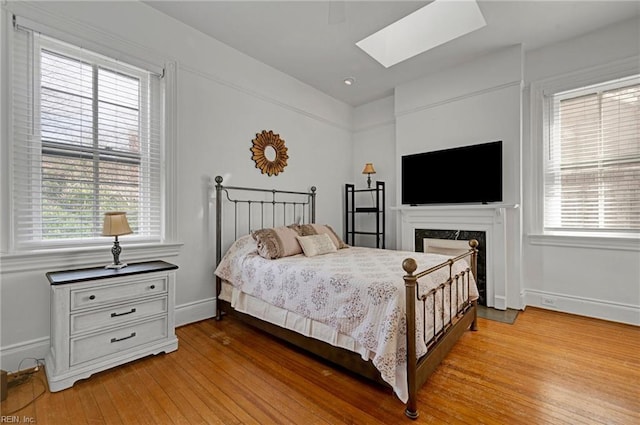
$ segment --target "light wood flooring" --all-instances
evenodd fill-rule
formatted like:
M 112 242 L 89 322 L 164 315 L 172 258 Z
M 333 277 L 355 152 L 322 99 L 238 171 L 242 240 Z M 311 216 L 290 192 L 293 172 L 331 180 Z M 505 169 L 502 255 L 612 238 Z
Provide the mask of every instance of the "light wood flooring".
M 640 424 L 640 328 L 532 308 L 519 314 L 514 325 L 479 319 L 479 332 L 466 332 L 443 363 L 420 391 L 420 417 L 414 423 L 403 415 L 403 405 L 388 389 L 361 379 L 320 361 L 230 318 L 220 321 L 208 320 L 178 328 L 179 349 L 174 353 L 149 357 L 93 376 L 62 392 L 46 392 L 32 404 L 13 415 L 23 423 L 54 424 L 410 424 Z M 2 416 L 29 400 L 46 384 L 41 370 L 33 380 L 10 390 L 9 397 L 2 405 Z

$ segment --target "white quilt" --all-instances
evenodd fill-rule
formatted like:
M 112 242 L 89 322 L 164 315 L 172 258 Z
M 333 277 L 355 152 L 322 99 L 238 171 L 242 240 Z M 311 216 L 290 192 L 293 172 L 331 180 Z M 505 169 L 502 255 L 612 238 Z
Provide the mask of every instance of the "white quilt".
M 229 282 L 241 291 L 279 307 L 326 324 L 342 334 L 348 335 L 370 351 L 369 357 L 385 381 L 391 385 L 399 399 L 406 403 L 408 396 L 406 377 L 406 325 L 404 287 L 402 261 L 410 256 L 418 262 L 418 272 L 444 262 L 448 257 L 440 255 L 355 247 L 342 249 L 337 252 L 308 258 L 302 254 L 273 260 L 264 259 L 258 255 L 255 242 L 250 236 L 244 236 L 236 241 L 225 255 L 215 272 L 219 277 Z M 419 292 L 425 293 L 448 279 L 448 266 L 419 280 Z M 422 308 L 417 308 L 417 354 L 418 358 L 426 353 L 427 348 L 424 342 Z M 467 289 L 460 285 L 460 291 L 453 290 L 453 295 L 458 297 L 458 306 L 466 300 Z M 433 331 L 431 303 L 427 303 L 427 336 Z M 440 329 L 442 324 L 440 308 L 442 300 L 436 297 L 436 329 Z M 473 279 L 468 292 L 471 299 L 477 298 L 478 292 Z M 454 274 L 467 268 L 465 261 L 454 264 Z M 449 321 L 449 311 L 444 311 L 445 323 Z M 445 290 L 445 302 L 450 297 Z

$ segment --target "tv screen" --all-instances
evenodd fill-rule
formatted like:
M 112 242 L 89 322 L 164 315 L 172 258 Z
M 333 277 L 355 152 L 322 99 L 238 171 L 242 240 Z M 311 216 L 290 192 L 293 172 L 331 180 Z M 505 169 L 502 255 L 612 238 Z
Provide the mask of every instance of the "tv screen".
M 402 156 L 401 169 L 402 204 L 409 205 L 475 203 L 502 202 L 502 141 L 486 143 Z

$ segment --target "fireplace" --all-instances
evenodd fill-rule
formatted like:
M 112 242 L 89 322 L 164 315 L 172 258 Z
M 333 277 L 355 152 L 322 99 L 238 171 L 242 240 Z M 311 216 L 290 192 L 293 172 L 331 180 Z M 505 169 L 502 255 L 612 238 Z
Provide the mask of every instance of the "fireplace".
M 479 243 L 478 250 L 477 273 L 476 279 L 479 295 L 478 304 L 487 306 L 486 293 L 486 278 L 487 274 L 486 269 L 486 234 L 484 231 L 462 230 L 424 229 L 415 229 L 415 251 L 420 252 L 425 252 L 424 239 L 437 239 L 449 241 L 468 241 L 475 238 Z M 462 247 L 465 251 L 469 249 L 468 243 L 466 247 Z
M 455 238 L 458 231 L 457 239 L 462 240 L 476 238 L 479 242 L 479 250 L 482 258 L 478 262 L 483 269 L 483 301 L 487 306 L 502 310 L 507 309 L 507 279 L 509 275 L 509 264 L 518 264 L 514 261 L 520 255 L 518 249 L 507 249 L 508 245 L 516 246 L 512 241 L 520 233 L 515 229 L 511 229 L 512 233 L 508 234 L 507 217 L 507 210 L 515 209 L 518 205 L 491 205 L 421 206 L 403 206 L 395 208 L 400 217 L 398 240 L 397 246 L 404 251 L 423 251 L 423 239 L 428 236 L 423 233 L 416 237 L 418 231 L 445 232 L 435 234 L 436 238 Z M 518 300 L 519 294 L 517 282 L 514 280 L 511 306 L 519 308 Z M 511 277 L 517 278 L 519 271 L 514 265 Z M 484 233 L 483 237 L 476 233 Z

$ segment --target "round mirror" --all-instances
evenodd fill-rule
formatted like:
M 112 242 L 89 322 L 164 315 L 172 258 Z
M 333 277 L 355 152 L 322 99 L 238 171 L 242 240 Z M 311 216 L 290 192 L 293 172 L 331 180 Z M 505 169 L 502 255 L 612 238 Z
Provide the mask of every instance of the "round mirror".
M 269 145 L 265 147 L 264 151 L 264 155 L 266 160 L 271 162 L 275 161 L 277 154 L 277 153 L 274 147 Z
M 282 140 L 278 134 L 274 134 L 273 131 L 267 131 L 265 130 L 260 133 L 256 134 L 256 138 L 251 141 L 253 145 L 250 150 L 253 152 L 252 159 L 254 160 L 256 168 L 260 169 L 262 174 L 273 175 L 277 175 L 282 172 L 287 164 L 288 155 L 284 140 Z

